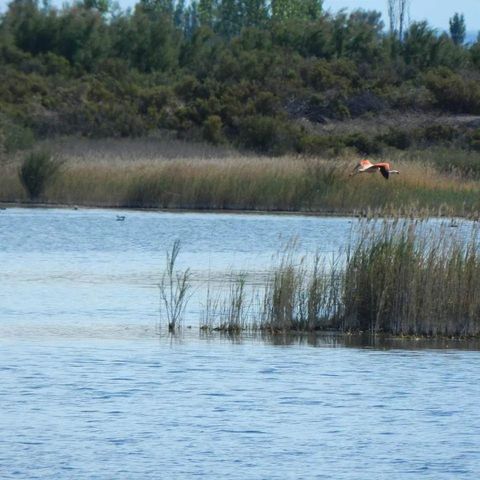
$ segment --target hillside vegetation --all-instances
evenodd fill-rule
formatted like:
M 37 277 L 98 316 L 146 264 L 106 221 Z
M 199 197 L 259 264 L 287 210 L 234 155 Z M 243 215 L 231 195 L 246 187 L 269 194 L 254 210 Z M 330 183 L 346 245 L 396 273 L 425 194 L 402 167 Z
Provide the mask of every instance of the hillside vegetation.
M 313 154 L 338 152 L 345 148 L 376 155 L 387 147 L 398 149 L 421 148 L 437 144 L 480 150 L 480 49 L 480 42 L 464 46 L 462 30 L 440 35 L 425 22 L 411 23 L 401 35 L 387 33 L 379 13 L 372 11 L 326 13 L 320 0 L 202 0 L 190 2 L 167 0 L 140 0 L 132 10 L 123 11 L 104 0 L 83 0 L 59 9 L 36 0 L 13 0 L 0 20 L 0 140 L 4 154 L 29 145 L 36 139 L 62 134 L 95 137 L 141 137 L 152 131 L 169 130 L 181 138 L 224 144 L 275 155 L 290 152 Z M 457 121 L 459 115 L 470 115 Z

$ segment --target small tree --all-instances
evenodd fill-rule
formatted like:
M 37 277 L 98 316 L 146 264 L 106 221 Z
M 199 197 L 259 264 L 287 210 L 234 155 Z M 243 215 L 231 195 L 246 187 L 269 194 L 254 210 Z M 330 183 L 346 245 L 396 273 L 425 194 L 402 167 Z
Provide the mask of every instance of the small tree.
M 465 42 L 466 28 L 465 21 L 463 13 L 460 15 L 456 12 L 453 17 L 449 19 L 450 33 L 453 42 L 457 45 L 461 45 Z
M 208 116 L 203 125 L 203 135 L 204 139 L 211 143 L 216 144 L 223 143 L 224 137 L 222 131 L 222 120 L 220 116 L 216 115 Z
M 44 191 L 46 187 L 58 174 L 63 163 L 57 159 L 52 157 L 51 153 L 44 151 L 31 152 L 26 156 L 18 171 L 19 177 L 22 183 L 25 188 L 30 199 L 33 200 L 37 199 Z

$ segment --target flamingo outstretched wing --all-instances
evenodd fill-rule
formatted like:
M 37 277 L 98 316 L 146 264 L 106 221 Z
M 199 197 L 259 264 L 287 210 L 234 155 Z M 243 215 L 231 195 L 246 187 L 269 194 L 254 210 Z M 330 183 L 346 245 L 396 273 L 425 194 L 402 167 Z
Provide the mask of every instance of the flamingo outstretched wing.
M 373 167 L 373 165 L 369 160 L 365 159 L 359 162 L 354 168 L 351 174 L 352 175 L 354 175 L 358 173 L 364 172 Z
M 383 177 L 388 180 L 390 175 L 390 167 L 389 163 L 385 162 L 382 162 L 374 164 L 374 167 L 378 168 L 380 171 Z

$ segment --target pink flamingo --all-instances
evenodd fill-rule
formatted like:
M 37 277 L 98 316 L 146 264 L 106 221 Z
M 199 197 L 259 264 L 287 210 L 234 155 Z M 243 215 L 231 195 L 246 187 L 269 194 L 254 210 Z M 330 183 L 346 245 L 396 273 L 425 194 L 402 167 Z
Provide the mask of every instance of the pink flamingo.
M 370 161 L 366 159 L 359 162 L 354 169 L 354 171 L 349 175 L 352 176 L 361 173 L 374 173 L 379 171 L 385 179 L 389 178 L 390 174 L 397 174 L 401 173 L 397 170 L 390 169 L 390 164 L 386 162 L 374 163 L 370 162 Z

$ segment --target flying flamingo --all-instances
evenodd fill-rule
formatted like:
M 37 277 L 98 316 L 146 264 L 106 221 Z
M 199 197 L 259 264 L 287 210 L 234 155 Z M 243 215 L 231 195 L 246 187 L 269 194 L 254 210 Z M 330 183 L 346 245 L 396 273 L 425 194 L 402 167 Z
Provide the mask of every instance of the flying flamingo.
M 385 179 L 388 179 L 390 174 L 397 174 L 401 173 L 397 170 L 390 169 L 390 164 L 386 162 L 375 163 L 369 162 L 371 161 L 365 159 L 360 161 L 356 166 L 353 172 L 349 175 L 352 176 L 361 173 L 374 173 L 380 171 L 382 175 Z

